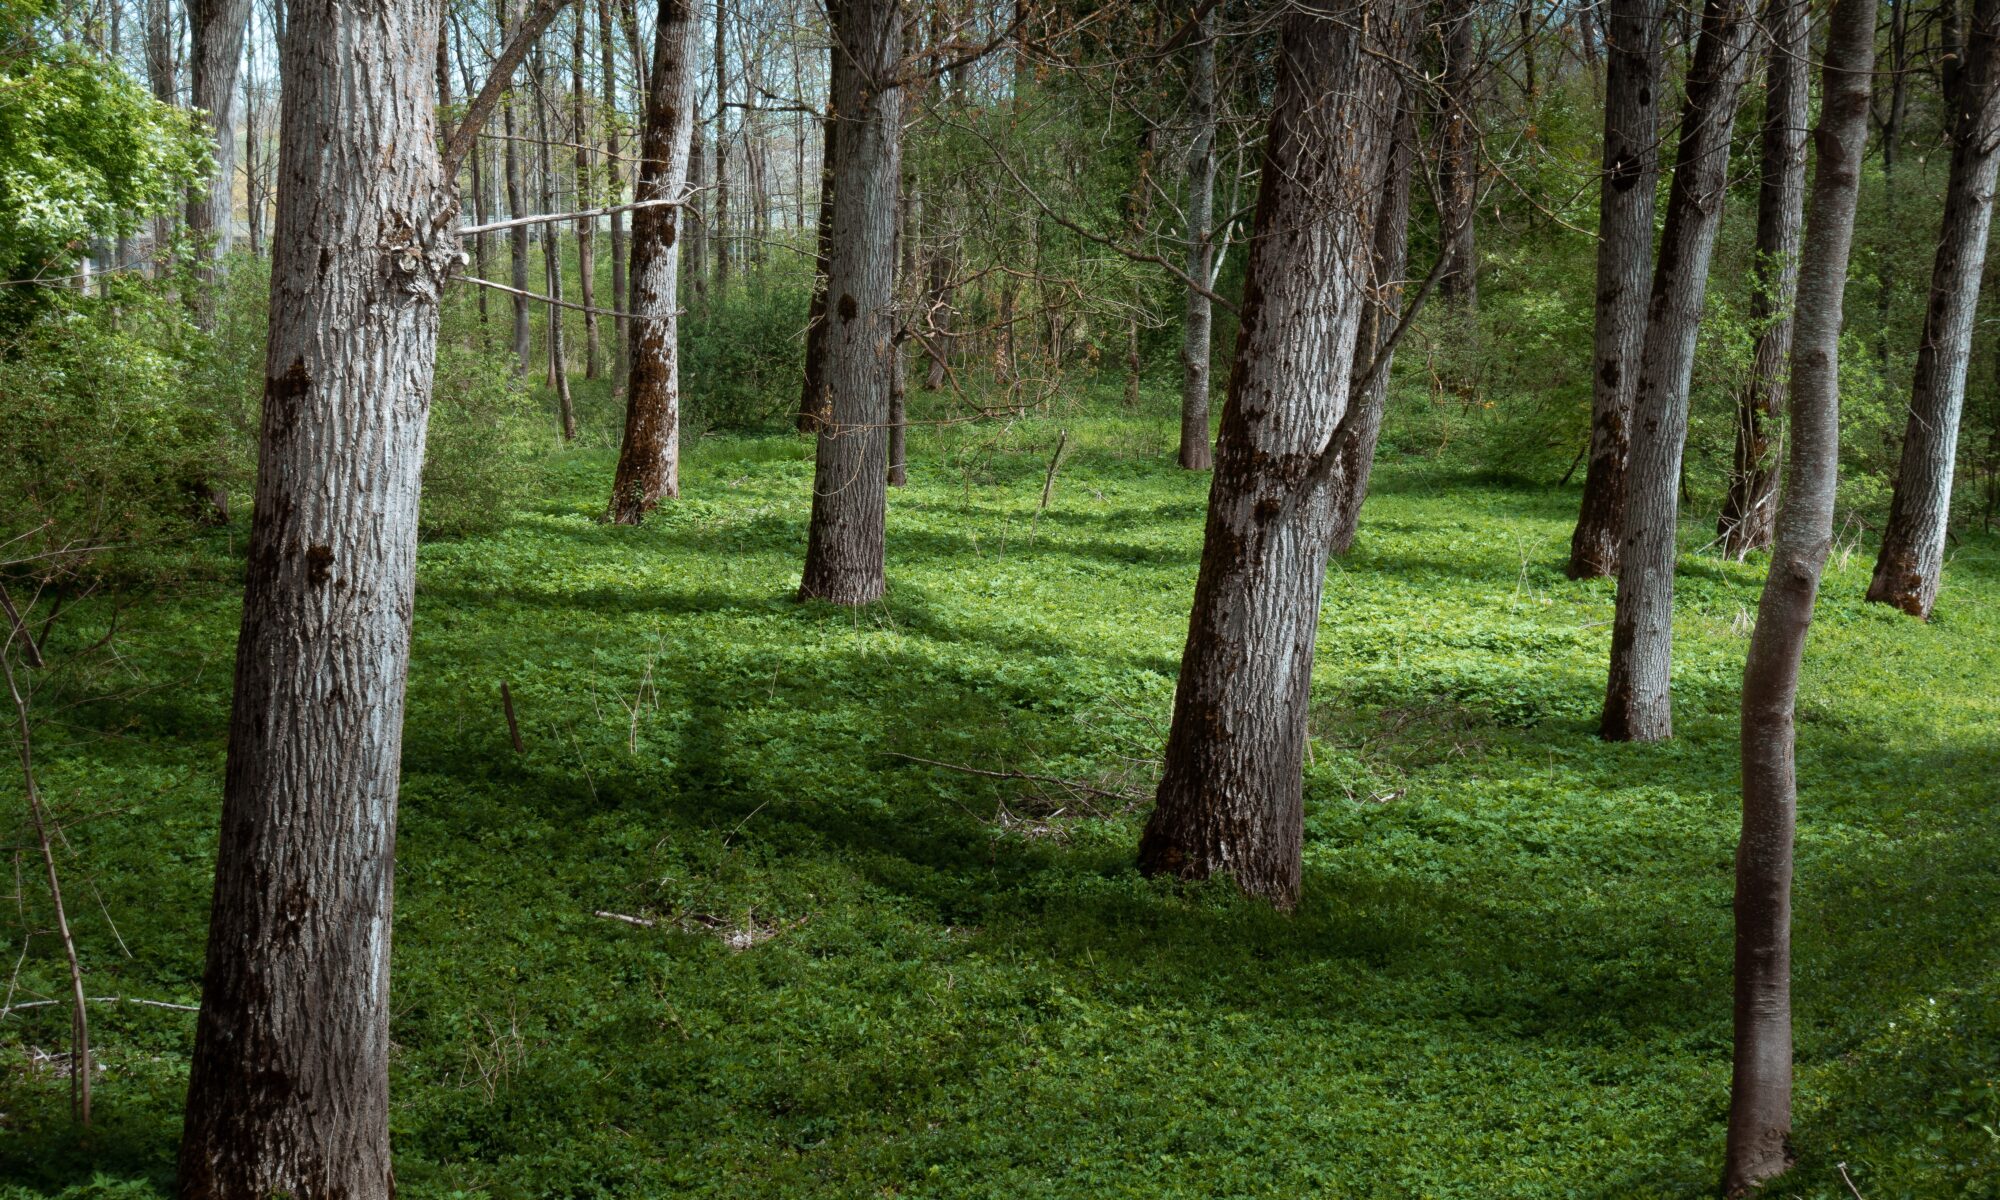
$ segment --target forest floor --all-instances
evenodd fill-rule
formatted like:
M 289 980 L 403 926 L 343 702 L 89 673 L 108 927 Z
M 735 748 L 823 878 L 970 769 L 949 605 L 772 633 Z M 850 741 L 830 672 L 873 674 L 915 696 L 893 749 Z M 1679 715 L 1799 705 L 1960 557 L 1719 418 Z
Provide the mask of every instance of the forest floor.
M 1166 722 L 1199 552 L 1207 478 L 1174 469 L 1167 418 L 1075 420 L 1049 509 L 1037 511 L 1057 426 L 1039 421 L 918 431 L 909 486 L 890 501 L 888 600 L 861 612 L 794 603 L 812 473 L 810 444 L 790 436 L 700 438 L 686 457 L 685 497 L 636 530 L 599 524 L 613 456 L 599 448 L 555 455 L 544 487 L 495 535 L 424 547 L 410 676 L 394 957 L 394 1128 L 400 1194 L 430 1197 L 1660 1197 L 1710 1194 L 1719 1175 L 1729 1059 L 1731 861 L 1738 820 L 1735 694 L 1763 568 L 1701 555 L 1691 526 L 1679 581 L 1674 742 L 1609 746 L 1594 738 L 1614 590 L 1561 575 L 1576 492 L 1492 487 L 1417 462 L 1384 464 L 1353 555 L 1332 568 L 1315 673 L 1303 907 L 1283 919 L 1229 892 L 1140 880 L 1131 860 Z M 1773 1196 L 1846 1197 L 1840 1162 L 1866 1200 L 2000 1194 L 2000 540 L 1959 546 L 1930 626 L 1864 603 L 1869 549 L 1837 548 L 1809 648 L 1802 694 L 1796 940 L 1799 1169 Z M 213 862 L 243 542 L 241 519 L 194 554 L 181 581 L 126 613 L 120 670 L 148 691 L 76 713 L 43 747 L 42 787 L 72 814 L 71 896 L 94 994 L 196 1002 Z M 97 1128 L 71 1131 L 65 1081 L 33 1056 L 67 1041 L 59 1006 L 0 1020 L 0 1197 L 168 1195 L 193 1014 L 124 1004 L 96 1007 Z M 15 999 L 61 994 L 58 947 L 35 936 L 11 983 Z M 31 857 L 15 872 L 28 926 L 41 928 Z M 525 752 L 512 751 L 497 689 L 513 693 Z

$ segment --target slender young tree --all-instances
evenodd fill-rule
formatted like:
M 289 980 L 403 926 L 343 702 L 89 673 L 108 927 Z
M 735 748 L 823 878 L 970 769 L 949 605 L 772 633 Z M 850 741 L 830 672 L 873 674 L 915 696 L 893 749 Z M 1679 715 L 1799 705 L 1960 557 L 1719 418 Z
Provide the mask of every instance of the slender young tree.
M 1831 545 L 1839 453 L 1838 349 L 1845 287 L 1868 123 L 1877 0 L 1836 0 L 1829 21 L 1810 216 L 1803 238 L 1791 380 L 1787 478 L 1766 580 L 1746 662 L 1741 705 L 1742 827 L 1736 858 L 1734 989 L 1734 1051 L 1723 1190 L 1731 1197 L 1744 1196 L 1791 1166 L 1792 1037 L 1790 983 L 1790 895 L 1796 814 L 1795 709 L 1800 669 L 1820 578 Z
M 895 229 L 901 156 L 903 7 L 901 0 L 835 0 L 831 8 L 833 159 L 832 251 L 828 266 L 824 358 L 826 413 L 817 430 L 816 464 L 807 552 L 799 596 L 853 605 L 871 602 L 884 593 L 888 396 L 897 353 L 894 342 Z
M 580 211 L 596 208 L 606 190 L 596 181 L 594 172 L 590 115 L 586 102 L 585 71 L 586 25 L 584 8 L 580 6 L 573 15 L 571 49 L 571 121 L 574 158 L 576 209 Z M 603 374 L 602 341 L 596 309 L 596 217 L 586 217 L 576 220 L 575 231 L 579 268 L 578 295 L 585 332 L 585 378 L 596 379 Z
M 730 208 L 727 42 L 727 0 L 715 0 L 713 66 L 714 82 L 714 158 L 715 166 L 714 227 L 711 231 L 714 255 L 714 291 L 717 302 L 723 301 L 728 290 L 731 261 L 729 234 Z
M 632 255 L 634 345 L 632 349 L 625 430 L 609 505 L 609 520 L 621 524 L 636 524 L 663 499 L 678 497 L 679 419 L 678 368 L 678 236 L 684 209 L 662 206 L 635 210 Z M 694 81 L 699 21 L 691 0 L 660 0 L 655 28 L 655 45 L 641 136 L 637 200 L 685 199 L 695 104 Z
M 1754 24 L 1747 0 L 1705 0 L 1695 57 L 1687 79 L 1675 169 L 1647 315 L 1633 404 L 1634 424 L 1626 490 L 1625 525 L 1601 735 L 1610 740 L 1660 741 L 1671 736 L 1670 663 L 1679 481 L 1688 415 L 1688 389 L 1714 242 L 1721 220 L 1733 123 L 1750 62 Z
M 1996 168 L 2000 168 L 2000 2 L 1977 0 L 1964 56 L 1950 94 L 1952 155 L 1932 282 L 1913 381 L 1909 416 L 1891 508 L 1867 597 L 1926 620 L 1930 616 L 1940 586 L 1968 361 L 1994 205 Z
M 557 398 L 560 435 L 565 443 L 574 441 L 578 428 L 568 369 L 564 321 L 562 265 L 559 226 L 553 223 L 542 226 L 539 236 L 543 251 L 545 288 L 548 302 L 545 306 L 546 379 Z M 544 51 L 538 42 L 533 52 L 530 76 L 534 86 L 539 176 L 539 198 L 543 213 L 557 212 L 556 179 L 552 150 L 554 127 Z
M 1186 201 L 1187 274 L 1190 282 L 1185 292 L 1181 356 L 1182 394 L 1179 465 L 1188 470 L 1210 470 L 1213 464 L 1209 417 L 1212 311 L 1207 286 L 1212 282 L 1214 253 L 1213 206 L 1217 165 L 1215 144 L 1217 117 L 1215 44 L 1211 9 L 1199 11 L 1189 49 L 1188 81 L 1189 121 L 1194 135 L 1188 154 Z
M 1480 169 L 1479 91 L 1482 73 L 1477 48 L 1477 18 L 1479 10 L 1476 0 L 1441 0 L 1438 31 L 1442 65 L 1438 179 L 1441 201 L 1439 216 L 1442 237 L 1449 250 L 1448 266 L 1438 285 L 1444 301 L 1465 312 L 1478 308 L 1475 220 Z
M 1302 766 L 1314 648 L 1331 535 L 1339 424 L 1346 411 L 1354 345 L 1365 305 L 1373 224 L 1389 121 L 1380 39 L 1396 10 L 1382 0 L 1347 0 L 1334 6 L 1294 6 L 1284 20 L 1246 283 L 1243 319 L 1217 444 L 1203 551 L 1157 801 L 1140 842 L 1141 871 L 1187 878 L 1229 875 L 1241 889 L 1288 910 L 1299 898 L 1302 838 Z
M 1764 119 L 1760 136 L 1762 157 L 1751 322 L 1758 330 L 1750 380 L 1739 394 L 1733 467 L 1717 530 L 1724 555 L 1737 560 L 1770 544 L 1775 522 L 1777 476 L 1772 459 L 1772 425 L 1784 407 L 1798 276 L 1798 251 L 1805 187 L 1809 36 L 1806 0 L 1766 0 L 1763 21 L 1769 42 Z
M 1592 422 L 1584 489 L 1567 571 L 1571 579 L 1617 575 L 1623 534 L 1632 406 L 1647 318 L 1647 282 L 1652 263 L 1658 164 L 1658 107 L 1665 0 L 1608 0 L 1605 26 L 1607 57 L 1595 310 Z
M 388 1136 L 388 980 L 394 829 L 419 490 L 442 282 L 459 249 L 449 230 L 456 210 L 434 137 L 432 66 L 440 0 L 293 0 L 284 51 L 280 171 L 257 488 L 235 679 L 214 901 L 180 1157 L 179 1194 L 189 1200 L 384 1198 L 392 1191 Z
M 523 224 L 509 230 L 510 282 L 513 288 L 513 344 L 518 373 L 525 376 L 533 368 L 530 302 L 528 294 L 529 278 L 529 228 Z M 517 218 L 527 215 L 524 169 L 518 135 L 526 122 L 517 121 L 515 98 L 510 88 L 501 105 L 505 183 L 509 218 Z M 512 12 L 518 0 L 498 0 L 499 29 L 504 40 L 509 34 Z
M 607 174 L 613 196 L 623 197 L 626 170 L 621 150 L 620 114 L 618 108 L 618 69 L 611 0 L 599 0 L 596 7 L 601 70 L 600 101 L 606 147 Z M 629 367 L 630 330 L 628 318 L 622 314 L 629 311 L 627 216 L 621 211 L 610 215 L 610 245 L 613 306 L 622 313 L 613 319 L 612 377 L 615 383 L 624 379 Z

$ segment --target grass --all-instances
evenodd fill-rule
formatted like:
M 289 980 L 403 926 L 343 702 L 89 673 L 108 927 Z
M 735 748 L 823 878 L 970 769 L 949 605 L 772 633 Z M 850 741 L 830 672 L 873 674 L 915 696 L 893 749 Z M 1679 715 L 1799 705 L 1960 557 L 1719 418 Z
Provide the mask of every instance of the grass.
M 1613 589 L 1560 575 L 1576 493 L 1486 487 L 1419 461 L 1385 463 L 1356 550 L 1329 579 L 1315 680 L 1303 906 L 1283 919 L 1229 892 L 1140 881 L 1130 866 L 1151 759 L 1164 732 L 1196 565 L 1207 479 L 1173 469 L 1168 419 L 1109 417 L 1069 422 L 1071 448 L 1048 511 L 1036 513 L 1054 424 L 947 426 L 913 438 L 912 486 L 891 498 L 889 600 L 859 613 L 793 602 L 811 480 L 810 446 L 790 437 L 713 437 L 689 447 L 684 498 L 638 530 L 598 524 L 612 458 L 602 447 L 562 454 L 499 533 L 424 549 L 406 722 L 393 1016 L 397 1180 L 404 1197 L 1671 1197 L 1713 1192 L 1729 1074 L 1729 877 L 1736 825 L 1735 691 L 1762 569 L 1688 553 L 1679 582 L 1676 741 L 1615 747 L 1593 737 Z M 1845 1197 L 1839 1162 L 1868 1199 L 2000 1195 L 2000 545 L 1961 546 L 1930 627 L 1863 603 L 1868 553 L 1837 552 L 1811 642 L 1801 704 L 1796 973 L 1799 1168 L 1774 1196 Z M 125 667 L 154 691 L 92 710 L 45 749 L 44 789 L 77 814 L 69 869 L 94 992 L 193 1002 L 201 963 L 240 573 L 240 530 L 209 545 L 183 583 L 132 612 Z M 168 1195 L 192 1015 L 113 1005 L 92 1014 L 104 1063 L 93 1133 L 68 1126 L 65 1083 L 26 1052 L 65 1043 L 59 1009 L 19 1011 L 0 1026 L 0 1197 Z M 19 968 L 17 995 L 60 993 L 57 947 L 38 935 Z M 925 765 L 905 756 L 1096 783 L 1110 798 Z M 497 701 L 502 680 L 515 694 L 527 752 L 513 754 Z M 46 924 L 32 882 L 11 938 Z

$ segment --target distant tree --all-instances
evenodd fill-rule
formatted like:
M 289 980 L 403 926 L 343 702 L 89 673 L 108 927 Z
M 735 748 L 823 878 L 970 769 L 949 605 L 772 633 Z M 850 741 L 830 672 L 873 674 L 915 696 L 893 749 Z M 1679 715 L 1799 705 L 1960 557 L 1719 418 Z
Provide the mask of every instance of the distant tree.
M 1790 383 L 1789 461 L 1771 559 L 1745 666 L 1741 707 L 1742 827 L 1736 858 L 1734 988 L 1734 1051 L 1724 1181 L 1727 1196 L 1744 1196 L 1790 1167 L 1792 1052 L 1790 977 L 1790 896 L 1796 811 L 1795 710 L 1800 668 L 1820 577 L 1830 549 L 1839 458 L 1839 345 L 1845 287 L 1868 123 L 1877 0 L 1835 0 L 1827 37 L 1810 215 L 1804 233 Z M 1981 0 L 1990 17 L 1994 0 Z
M 832 40 L 833 202 L 824 349 L 825 418 L 819 423 L 807 552 L 799 595 L 844 604 L 865 604 L 883 596 L 889 394 L 896 365 L 894 296 L 903 103 L 903 0 L 835 0 L 830 11 Z
M 1216 55 L 1211 11 L 1200 9 L 1195 33 L 1190 40 L 1187 88 L 1193 139 L 1188 155 L 1185 222 L 1188 247 L 1181 356 L 1182 396 L 1179 465 L 1190 470 L 1208 470 L 1214 464 L 1210 436 L 1210 376 L 1212 312 L 1208 288 L 1214 279 L 1214 196 L 1217 168 L 1216 144 L 1217 122 Z
M 1978 0 L 1965 52 L 1950 94 L 1952 156 L 1933 276 L 1912 386 L 1910 410 L 1890 512 L 1867 597 L 1928 620 L 1940 586 L 1968 362 L 1993 213 L 1996 168 L 2000 168 L 2000 2 Z
M 1442 67 L 1438 139 L 1439 220 L 1442 239 L 1449 252 L 1448 264 L 1438 286 L 1442 297 L 1449 304 L 1468 311 L 1478 306 L 1478 268 L 1475 227 L 1481 166 L 1480 89 L 1483 74 L 1478 49 L 1478 0 L 1440 0 L 1436 29 Z
M 1738 560 L 1769 545 L 1775 525 L 1777 475 L 1772 460 L 1772 424 L 1784 408 L 1798 274 L 1798 247 L 1804 199 L 1809 88 L 1809 23 L 1805 0 L 1767 0 L 1763 20 L 1769 42 L 1764 118 L 1761 133 L 1761 176 L 1750 318 L 1758 332 L 1749 382 L 1739 393 L 1733 466 L 1717 529 L 1724 555 Z
M 1688 390 L 1714 243 L 1721 221 L 1733 124 L 1751 59 L 1750 44 L 1755 28 L 1747 0 L 1706 0 L 1694 59 L 1687 78 L 1675 169 L 1648 308 L 1633 405 L 1633 426 L 1611 654 L 1601 732 L 1606 739 L 1646 741 L 1671 737 L 1670 663 L 1679 484 L 1688 415 Z
M 204 115 L 214 145 L 214 171 L 189 193 L 186 221 L 188 232 L 195 239 L 207 265 L 227 254 L 233 237 L 232 204 L 235 183 L 237 83 L 252 0 L 186 0 L 192 36 L 191 74 L 193 107 Z M 209 304 L 196 305 L 197 316 L 205 322 L 212 316 Z
M 1652 263 L 1658 164 L 1658 100 L 1665 0 L 1608 0 L 1605 27 L 1607 58 L 1595 302 L 1591 433 L 1583 494 L 1567 570 L 1571 579 L 1616 575 L 1623 536 L 1633 399 L 1646 327 L 1647 280 Z
M 678 497 L 679 425 L 678 324 L 678 233 L 684 224 L 681 208 L 662 206 L 635 210 L 633 222 L 632 269 L 633 334 L 625 429 L 608 514 L 614 523 L 636 524 L 664 498 Z M 686 198 L 688 165 L 694 121 L 694 57 L 700 24 L 689 0 L 660 0 L 641 140 L 637 201 Z
M 1366 299 L 1373 220 L 1393 113 L 1383 103 L 1386 70 L 1378 41 L 1398 11 L 1388 0 L 1347 0 L 1329 7 L 1294 6 L 1284 20 L 1248 268 L 1243 317 L 1216 452 L 1203 551 L 1157 801 L 1138 849 L 1141 871 L 1187 878 L 1228 875 L 1244 890 L 1288 910 L 1299 898 L 1302 838 L 1302 767 L 1316 631 L 1331 539 L 1339 424 L 1346 412 L 1354 346 Z

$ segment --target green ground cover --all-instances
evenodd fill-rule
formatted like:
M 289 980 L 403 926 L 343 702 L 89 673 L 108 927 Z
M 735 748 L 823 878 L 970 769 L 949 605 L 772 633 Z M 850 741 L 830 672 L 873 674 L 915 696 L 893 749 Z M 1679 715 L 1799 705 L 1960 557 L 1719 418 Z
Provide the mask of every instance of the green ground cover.
M 1702 556 L 1690 521 L 1677 618 L 1677 740 L 1609 746 L 1593 737 L 1613 589 L 1561 577 L 1576 492 L 1492 487 L 1415 460 L 1384 465 L 1355 552 L 1330 575 L 1316 673 L 1303 906 L 1282 919 L 1228 892 L 1140 881 L 1130 864 L 1185 631 L 1208 479 L 1174 470 L 1167 418 L 1068 420 L 1071 448 L 1047 512 L 1036 513 L 1056 424 L 943 426 L 913 438 L 912 487 L 891 496 L 889 600 L 861 613 L 793 603 L 812 474 L 809 444 L 787 436 L 711 436 L 689 447 L 684 499 L 638 530 L 598 524 L 613 456 L 601 446 L 558 454 L 497 533 L 424 548 L 405 740 L 393 1016 L 397 1181 L 404 1197 L 1624 1197 L 1700 1195 L 1718 1178 L 1728 1066 L 1730 870 L 1736 827 L 1735 693 L 1762 569 Z M 1837 549 L 1808 654 L 1803 696 L 1796 952 L 1801 1167 L 1773 1195 L 1845 1197 L 1841 1162 L 1868 1200 L 2000 1194 L 2000 545 L 1988 537 L 1958 547 L 1930 627 L 1863 603 L 1869 548 Z M 95 994 L 195 1000 L 219 801 L 243 536 L 242 516 L 193 555 L 179 582 L 128 612 L 123 667 L 139 695 L 77 712 L 45 745 L 44 789 L 71 812 L 75 911 Z M 120 1004 L 93 1013 L 103 1062 L 94 1132 L 71 1131 L 65 1086 L 30 1051 L 62 1047 L 67 1021 L 53 1006 L 0 1020 L 0 1197 L 168 1194 L 192 1014 Z M 16 996 L 60 994 L 58 947 L 38 936 L 17 969 Z M 972 774 L 911 759 L 1085 782 L 1090 790 Z M 510 749 L 496 691 L 514 693 L 527 752 Z M 42 926 L 31 875 L 12 934 Z

